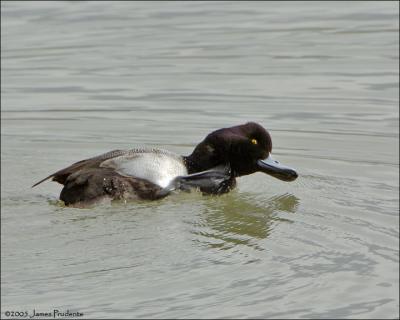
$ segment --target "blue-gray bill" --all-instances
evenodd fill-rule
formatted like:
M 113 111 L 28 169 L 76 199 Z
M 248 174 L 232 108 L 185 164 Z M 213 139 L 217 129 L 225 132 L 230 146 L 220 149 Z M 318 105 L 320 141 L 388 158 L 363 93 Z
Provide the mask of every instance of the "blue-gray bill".
M 277 161 L 272 158 L 271 153 L 267 158 L 262 160 L 258 160 L 257 163 L 259 170 L 260 171 L 270 175 L 281 180 L 286 181 L 294 181 L 298 176 L 297 172 L 294 169 L 287 166 L 283 165 Z

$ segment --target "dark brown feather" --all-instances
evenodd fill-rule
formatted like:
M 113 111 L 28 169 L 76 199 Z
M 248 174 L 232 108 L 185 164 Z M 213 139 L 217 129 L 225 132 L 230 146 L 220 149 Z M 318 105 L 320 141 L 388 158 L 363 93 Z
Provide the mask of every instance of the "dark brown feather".
M 143 179 L 121 176 L 112 169 L 104 168 L 86 168 L 76 171 L 67 178 L 59 198 L 67 205 L 72 205 L 84 206 L 105 198 L 109 198 L 115 200 L 144 199 L 154 200 L 164 197 L 169 193 L 157 185 Z
M 34 184 L 32 188 L 49 179 L 52 178 L 52 180 L 64 185 L 67 178 L 72 174 L 76 172 L 85 168 L 98 168 L 102 162 L 108 159 L 116 157 L 127 153 L 129 151 L 123 150 L 114 150 L 98 156 L 83 160 L 77 162 L 69 166 L 54 173 Z

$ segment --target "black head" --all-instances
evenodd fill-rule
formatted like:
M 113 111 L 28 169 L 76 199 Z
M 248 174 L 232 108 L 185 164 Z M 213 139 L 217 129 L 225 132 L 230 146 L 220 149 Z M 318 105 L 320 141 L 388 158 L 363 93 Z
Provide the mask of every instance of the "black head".
M 292 169 L 284 166 L 271 159 L 272 143 L 271 138 L 268 132 L 260 125 L 254 122 L 250 122 L 243 125 L 220 129 L 211 133 L 199 144 L 196 147 L 192 154 L 186 158 L 190 173 L 207 170 L 219 165 L 229 164 L 233 175 L 237 177 L 254 173 L 260 171 L 271 175 L 282 180 L 291 181 L 297 178 L 297 173 Z

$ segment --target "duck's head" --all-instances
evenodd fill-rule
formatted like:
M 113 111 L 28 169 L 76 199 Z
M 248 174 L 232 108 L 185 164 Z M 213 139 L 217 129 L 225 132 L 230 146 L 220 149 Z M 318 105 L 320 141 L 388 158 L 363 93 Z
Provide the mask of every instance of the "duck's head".
M 294 169 L 283 165 L 271 157 L 272 146 L 272 142 L 268 131 L 258 124 L 253 122 L 250 122 L 243 125 L 220 129 L 209 134 L 201 143 L 197 145 L 192 154 L 185 159 L 190 173 L 202 171 L 221 165 L 229 165 L 233 176 L 237 177 L 250 174 L 257 172 L 263 172 L 281 180 L 288 181 L 292 181 L 296 179 L 298 175 Z

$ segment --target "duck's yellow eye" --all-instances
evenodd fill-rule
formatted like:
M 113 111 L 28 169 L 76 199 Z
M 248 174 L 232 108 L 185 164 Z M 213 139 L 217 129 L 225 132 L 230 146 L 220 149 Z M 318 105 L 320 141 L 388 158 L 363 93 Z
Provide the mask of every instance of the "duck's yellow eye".
M 257 140 L 253 138 L 251 141 L 252 144 L 257 145 L 258 143 L 258 141 Z

